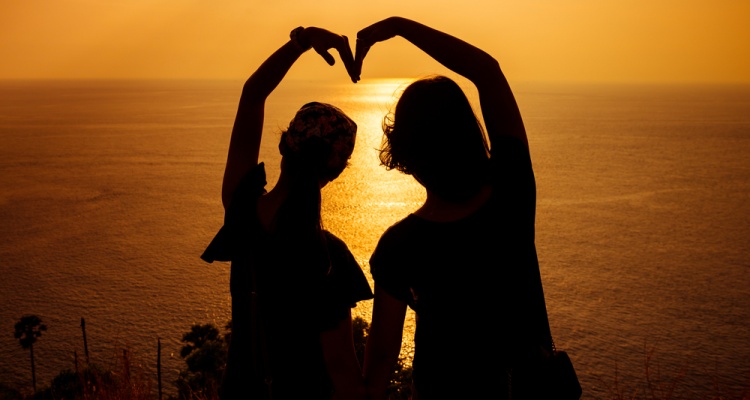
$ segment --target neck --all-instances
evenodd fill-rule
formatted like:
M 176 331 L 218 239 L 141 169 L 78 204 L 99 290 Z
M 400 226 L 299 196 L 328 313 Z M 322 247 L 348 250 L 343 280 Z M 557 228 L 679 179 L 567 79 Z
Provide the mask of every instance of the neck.
M 476 195 L 464 202 L 460 203 L 449 202 L 428 190 L 426 200 L 423 206 L 418 209 L 414 214 L 424 219 L 435 222 L 447 222 L 456 221 L 467 217 L 475 212 L 485 204 L 492 194 L 492 186 L 488 184 L 482 187 Z

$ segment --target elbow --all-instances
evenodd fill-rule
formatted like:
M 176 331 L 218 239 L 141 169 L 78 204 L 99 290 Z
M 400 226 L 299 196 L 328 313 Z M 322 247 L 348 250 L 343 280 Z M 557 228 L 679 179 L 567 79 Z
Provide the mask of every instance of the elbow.
M 245 81 L 245 82 L 242 89 L 242 94 L 241 94 L 243 98 L 249 96 L 253 93 L 258 91 L 259 89 L 259 82 L 257 82 L 257 79 L 254 79 L 254 75 L 250 77 Z
M 502 77 L 503 75 L 499 62 L 495 58 L 488 54 L 487 54 L 483 61 L 476 67 L 476 69 L 482 77 L 491 79 L 493 78 Z
M 504 76 L 499 63 L 496 59 L 485 52 L 484 57 L 478 58 L 476 62 L 473 64 L 471 69 L 465 76 L 478 86 L 494 85 L 499 81 L 503 80 Z
M 502 73 L 501 71 L 500 64 L 496 59 L 488 54 L 487 58 L 485 62 L 485 68 L 496 73 Z
M 498 60 L 491 54 L 483 50 L 477 50 L 480 52 L 480 56 L 476 58 L 477 67 L 481 69 L 500 69 L 500 65 Z
M 241 99 L 245 102 L 264 101 L 273 90 L 275 86 L 269 86 L 269 83 L 267 79 L 263 79 L 255 74 L 254 74 L 248 78 L 244 84 L 241 95 Z

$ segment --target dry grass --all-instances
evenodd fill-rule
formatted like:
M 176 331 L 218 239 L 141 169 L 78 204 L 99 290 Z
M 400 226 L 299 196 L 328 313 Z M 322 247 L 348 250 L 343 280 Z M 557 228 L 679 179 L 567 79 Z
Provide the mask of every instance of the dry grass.
M 728 390 L 726 385 L 719 376 L 718 372 L 703 371 L 704 375 L 711 376 L 712 382 L 711 392 L 696 398 L 690 398 L 678 393 L 685 383 L 685 379 L 690 371 L 687 365 L 682 367 L 673 377 L 663 376 L 659 367 L 654 358 L 655 349 L 651 348 L 646 352 L 644 362 L 644 374 L 642 382 L 629 382 L 625 384 L 621 383 L 617 365 L 615 365 L 612 383 L 608 386 L 608 393 L 607 400 L 676 400 L 680 399 L 699 400 L 750 400 L 750 387 L 746 387 L 738 392 L 733 393 Z
M 131 352 L 124 350 L 121 354 L 114 356 L 111 365 L 105 368 L 98 365 L 78 365 L 76 370 L 66 370 L 61 372 L 54 378 L 49 387 L 42 389 L 35 394 L 23 395 L 17 392 L 2 398 L 2 400 L 139 400 L 152 400 L 158 397 L 152 394 L 151 385 L 152 380 L 144 371 L 143 365 L 139 364 Z

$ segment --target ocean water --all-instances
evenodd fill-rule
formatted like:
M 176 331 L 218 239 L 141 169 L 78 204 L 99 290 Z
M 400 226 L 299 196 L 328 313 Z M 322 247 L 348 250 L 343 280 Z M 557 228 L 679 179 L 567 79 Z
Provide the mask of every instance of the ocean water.
M 736 398 L 750 383 L 750 86 L 667 86 L 563 85 L 518 83 L 513 86 L 527 126 L 538 189 L 537 246 L 555 343 L 571 354 L 587 398 L 644 398 L 674 390 L 673 398 L 699 399 L 718 394 Z M 165 393 L 175 392 L 172 383 L 184 364 L 179 356 L 180 338 L 196 322 L 223 326 L 229 318 L 228 263 L 204 264 L 198 257 L 223 222 L 220 188 L 229 135 L 242 82 L 220 81 L 0 81 L 0 354 L 0 383 L 28 391 L 31 385 L 29 356 L 12 336 L 13 324 L 22 314 L 38 314 L 49 328 L 34 346 L 38 386 L 46 386 L 61 369 L 74 369 L 74 356 L 84 359 L 80 320 L 84 316 L 91 362 L 111 366 L 125 348 L 154 380 L 157 338 L 161 340 Z M 375 148 L 380 144 L 381 121 L 405 80 L 373 80 L 352 84 L 285 81 L 269 100 L 261 158 L 266 162 L 270 183 L 278 174 L 277 136 L 299 106 L 312 99 L 336 104 L 356 120 L 360 128 L 351 166 L 324 190 L 324 226 L 346 241 L 369 277 L 368 259 L 382 231 L 420 205 L 425 193 L 410 177 L 379 167 Z M 490 315 L 465 329 L 503 329 L 502 321 Z M 413 315 L 408 316 L 403 354 L 410 355 Z M 363 302 L 354 313 L 369 320 L 371 302 Z

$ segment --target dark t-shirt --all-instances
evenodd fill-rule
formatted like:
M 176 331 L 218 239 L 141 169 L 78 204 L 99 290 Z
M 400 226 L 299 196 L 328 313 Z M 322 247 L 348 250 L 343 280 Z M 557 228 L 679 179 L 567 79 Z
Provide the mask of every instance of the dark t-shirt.
M 507 391 L 507 370 L 540 346 L 549 347 L 549 330 L 534 240 L 534 224 L 536 195 L 534 178 L 528 148 L 516 139 L 508 138 L 493 142 L 491 161 L 492 196 L 482 207 L 470 216 L 453 222 L 433 222 L 412 214 L 391 227 L 383 234 L 370 261 L 371 271 L 376 284 L 393 296 L 407 303 L 417 314 L 415 338 L 414 381 L 421 398 L 468 398 L 480 394 L 488 398 L 498 391 Z
M 344 242 L 329 232 L 324 231 L 330 264 L 323 268 L 310 264 L 311 257 L 293 243 L 280 243 L 267 233 L 257 217 L 257 199 L 265 193 L 265 170 L 262 162 L 245 176 L 234 193 L 232 203 L 225 213 L 224 225 L 201 257 L 206 261 L 231 261 L 230 291 L 232 296 L 232 336 L 222 392 L 222 399 L 247 398 L 265 398 L 267 370 L 273 380 L 274 398 L 300 398 L 323 399 L 330 398 L 332 388 L 324 361 L 319 332 L 333 328 L 343 319 L 349 317 L 349 309 L 359 301 L 373 298 L 372 292 L 363 272 Z M 251 296 L 254 284 L 257 289 L 257 315 L 251 305 Z M 259 315 L 260 330 L 252 328 L 253 322 Z

